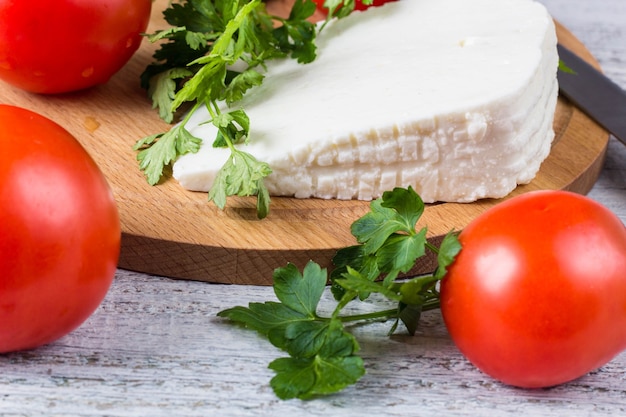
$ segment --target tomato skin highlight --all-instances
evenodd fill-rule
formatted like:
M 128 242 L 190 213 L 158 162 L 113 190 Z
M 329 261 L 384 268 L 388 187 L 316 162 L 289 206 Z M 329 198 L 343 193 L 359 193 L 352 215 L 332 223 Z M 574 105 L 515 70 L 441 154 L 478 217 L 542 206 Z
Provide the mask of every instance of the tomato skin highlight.
M 28 110 L 0 104 L 0 353 L 34 348 L 58 339 L 78 327 L 95 311 L 105 297 L 115 275 L 120 249 L 121 230 L 118 212 L 112 193 L 98 166 L 71 134 L 54 122 Z
M 70 92 L 105 83 L 124 66 L 139 47 L 149 21 L 152 4 L 152 0 L 34 0 L 28 1 L 0 0 L 0 79 L 26 91 L 46 94 Z
M 476 218 L 459 234 L 462 250 L 441 283 L 441 311 L 451 338 L 469 361 L 488 375 L 509 385 L 527 388 L 549 387 L 576 379 L 602 366 L 626 348 L 626 229 L 618 217 L 602 205 L 584 196 L 564 191 L 538 191 L 521 195 L 499 204 Z

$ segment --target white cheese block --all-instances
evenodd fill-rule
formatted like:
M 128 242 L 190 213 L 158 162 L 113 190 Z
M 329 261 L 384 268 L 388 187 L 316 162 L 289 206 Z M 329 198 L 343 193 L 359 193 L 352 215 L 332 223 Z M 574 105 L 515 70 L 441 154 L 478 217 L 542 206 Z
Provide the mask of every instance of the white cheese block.
M 254 89 L 237 105 L 245 109 L 251 120 L 250 144 L 244 150 L 270 165 L 273 172 L 265 181 L 272 195 L 367 200 L 376 198 L 396 186 L 412 186 L 425 201 L 470 202 L 484 197 L 502 198 L 519 184 L 531 182 L 549 151 L 554 134 L 552 126 L 558 91 L 556 77 L 558 61 L 554 23 L 545 8 L 532 0 L 400 0 L 330 23 L 318 37 L 319 54 L 314 63 L 303 65 L 289 59 L 270 63 L 263 85 Z M 192 134 L 204 139 L 200 152 L 180 157 L 173 166 L 173 176 L 188 190 L 208 191 L 218 171 L 227 159 L 230 151 L 211 147 L 216 134 L 206 110 L 202 109 L 195 113 L 187 126 Z

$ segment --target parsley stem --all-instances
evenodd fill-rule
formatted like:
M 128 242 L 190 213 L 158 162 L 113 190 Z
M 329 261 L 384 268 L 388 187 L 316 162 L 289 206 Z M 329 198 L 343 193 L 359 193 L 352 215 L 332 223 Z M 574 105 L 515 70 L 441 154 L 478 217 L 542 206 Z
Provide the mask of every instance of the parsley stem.
M 221 115 L 221 111 L 218 104 L 215 100 L 211 100 L 206 102 L 206 107 L 211 118 L 210 122 L 217 128 L 221 136 L 221 140 L 225 142 L 225 143 L 231 151 L 234 151 L 234 147 L 231 139 L 228 133 L 224 127 L 221 123 L 215 123 L 216 119 Z
M 350 322 L 366 320 L 386 319 L 392 319 L 397 317 L 398 313 L 398 308 L 383 310 L 375 312 L 358 314 L 352 315 L 341 316 L 337 317 L 340 321 L 345 323 Z
M 358 293 L 354 291 L 346 291 L 346 293 L 342 296 L 333 312 L 332 317 L 333 318 L 339 318 L 339 314 L 342 309 L 358 295 Z
M 180 123 L 183 128 L 184 128 L 191 118 L 198 108 L 202 105 L 198 102 L 194 102 L 194 103 L 190 111 L 187 112 Z
M 437 247 L 427 240 L 426 239 L 425 245 L 427 248 L 436 254 L 439 254 L 439 248 Z
M 398 309 L 394 308 L 375 312 L 351 315 L 339 316 L 335 317 L 342 322 L 345 323 L 357 321 L 368 320 L 385 319 L 385 320 L 398 318 Z M 421 305 L 421 311 L 428 311 L 438 309 L 440 306 L 440 301 L 437 297 L 426 301 Z

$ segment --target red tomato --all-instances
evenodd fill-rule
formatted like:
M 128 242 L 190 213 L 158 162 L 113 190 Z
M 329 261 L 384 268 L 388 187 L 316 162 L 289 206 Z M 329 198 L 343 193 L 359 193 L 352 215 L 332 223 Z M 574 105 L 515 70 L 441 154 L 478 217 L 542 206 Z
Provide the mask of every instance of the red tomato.
M 78 90 L 104 83 L 126 63 L 138 48 L 149 20 L 152 0 L 32 0 L 28 1 L 0 0 L 0 79 L 25 90 L 37 93 L 59 93 Z
M 362 1 L 363 0 L 355 0 L 355 5 L 354 10 L 364 10 L 370 7 L 376 7 L 392 1 L 397 1 L 395 0 L 373 0 L 372 4 L 370 5 L 364 5 Z M 326 12 L 327 12 L 328 9 L 324 7 L 324 1 L 326 0 L 313 0 L 317 5 L 318 9 L 322 10 Z
M 55 340 L 75 329 L 95 311 L 108 291 L 115 273 L 120 249 L 120 223 L 116 206 L 110 189 L 100 169 L 72 135 L 51 120 L 27 110 L 7 105 L 0 105 L 0 353 L 37 347 Z
M 618 217 L 606 208 L 586 197 L 565 191 L 539 191 L 521 195 L 499 204 L 476 218 L 459 234 L 462 250 L 441 283 L 441 311 L 451 337 L 462 353 L 476 366 L 487 374 L 507 384 L 522 387 L 547 387 L 573 380 L 605 364 L 626 347 L 626 229 Z

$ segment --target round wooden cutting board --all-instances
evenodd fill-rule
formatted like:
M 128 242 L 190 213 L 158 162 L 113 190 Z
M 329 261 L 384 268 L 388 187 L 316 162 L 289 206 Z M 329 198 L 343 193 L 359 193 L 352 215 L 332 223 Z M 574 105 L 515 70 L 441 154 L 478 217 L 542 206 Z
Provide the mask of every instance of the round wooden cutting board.
M 350 231 L 350 224 L 368 210 L 369 202 L 308 199 L 272 198 L 271 214 L 264 220 L 256 219 L 255 198 L 232 198 L 223 212 L 207 202 L 207 194 L 185 191 L 172 179 L 154 187 L 149 186 L 138 168 L 133 144 L 142 137 L 167 130 L 169 126 L 160 120 L 143 90 L 139 86 L 139 75 L 150 61 L 154 46 L 146 41 L 136 55 L 108 84 L 82 92 L 52 96 L 32 95 L 0 83 L 0 102 L 25 107 L 53 119 L 74 134 L 101 167 L 113 190 L 120 211 L 123 234 L 119 267 L 168 277 L 224 283 L 271 285 L 273 269 L 291 262 L 301 267 L 310 259 L 331 268 L 331 259 L 337 249 L 355 243 Z M 601 169 L 609 134 L 563 99 L 559 99 L 554 126 L 557 134 L 551 154 L 543 164 L 538 175 L 530 184 L 518 187 L 510 196 L 538 189 L 566 189 L 585 194 L 592 187 Z M 428 206 L 419 224 L 429 228 L 429 238 L 435 241 L 452 229 L 460 230 L 477 215 L 502 200 L 485 200 L 469 204 L 437 204 Z M 597 63 L 581 43 L 563 27 L 557 25 L 559 41 L 597 67 Z M 156 0 L 150 31 L 163 26 L 160 15 L 168 0 Z M 433 259 L 424 259 L 412 272 L 431 271 Z M 288 1 L 273 1 L 269 6 L 280 10 Z

